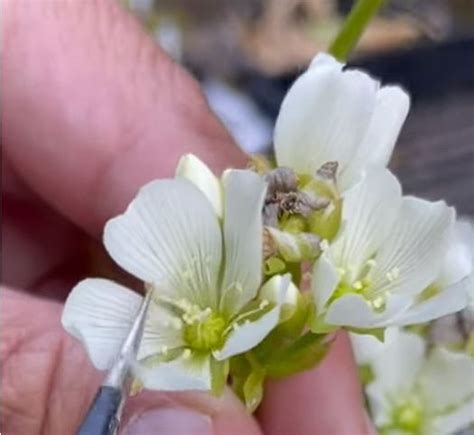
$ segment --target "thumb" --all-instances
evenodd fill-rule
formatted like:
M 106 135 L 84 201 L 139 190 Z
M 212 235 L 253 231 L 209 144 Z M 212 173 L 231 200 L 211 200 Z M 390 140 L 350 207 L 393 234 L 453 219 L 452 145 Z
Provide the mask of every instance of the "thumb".
M 0 351 L 0 361 L 3 368 L 1 413 L 2 419 L 1 426 L 7 434 L 39 434 L 58 435 L 75 433 L 99 386 L 103 375 L 92 367 L 84 351 L 78 342 L 64 333 L 60 325 L 62 304 L 37 298 L 7 289 L 2 289 L 1 315 L 3 336 Z M 261 434 L 255 421 L 245 410 L 239 401 L 229 391 L 219 398 L 214 398 L 205 393 L 164 393 L 147 391 L 132 398 L 125 404 L 122 434 L 139 435 L 169 434 L 178 435 L 257 435 Z

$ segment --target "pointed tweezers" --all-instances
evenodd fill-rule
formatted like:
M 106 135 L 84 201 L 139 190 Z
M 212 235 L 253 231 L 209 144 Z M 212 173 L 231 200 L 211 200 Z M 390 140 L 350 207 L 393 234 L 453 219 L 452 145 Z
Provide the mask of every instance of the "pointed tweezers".
M 123 407 L 127 396 L 130 376 L 130 366 L 136 360 L 140 344 L 143 334 L 146 315 L 151 299 L 151 291 L 148 291 L 145 297 L 130 330 L 114 363 L 108 372 L 103 382 L 96 395 L 92 404 L 77 433 L 79 435 L 115 435 L 117 432 Z

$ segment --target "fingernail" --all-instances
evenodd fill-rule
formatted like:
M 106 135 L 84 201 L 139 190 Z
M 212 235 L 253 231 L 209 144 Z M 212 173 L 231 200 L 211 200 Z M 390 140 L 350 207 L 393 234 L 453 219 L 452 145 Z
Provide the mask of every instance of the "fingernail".
M 184 435 L 213 435 L 212 421 L 210 417 L 189 409 L 181 408 L 167 408 L 147 411 L 130 421 L 125 428 L 123 434 L 126 435 L 159 435 L 163 434 Z

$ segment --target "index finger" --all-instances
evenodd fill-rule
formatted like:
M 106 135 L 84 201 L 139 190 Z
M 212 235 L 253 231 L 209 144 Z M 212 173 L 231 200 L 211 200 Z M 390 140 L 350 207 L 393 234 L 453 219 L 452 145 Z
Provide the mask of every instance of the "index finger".
M 62 213 L 95 236 L 101 232 L 105 220 L 123 210 L 139 187 L 151 179 L 171 175 L 180 155 L 192 151 L 218 171 L 232 163 L 236 167 L 246 161 L 225 130 L 210 112 L 197 84 L 186 72 L 168 58 L 143 32 L 138 24 L 113 1 L 82 1 L 66 0 L 37 2 L 11 1 L 4 4 L 3 47 L 3 149 L 16 170 L 31 188 Z

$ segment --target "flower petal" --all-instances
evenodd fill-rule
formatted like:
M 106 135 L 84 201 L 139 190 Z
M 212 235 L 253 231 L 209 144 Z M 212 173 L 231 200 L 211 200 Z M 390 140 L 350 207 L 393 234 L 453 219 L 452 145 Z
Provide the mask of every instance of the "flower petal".
M 392 292 L 415 295 L 420 293 L 436 279 L 440 269 L 446 247 L 447 238 L 454 220 L 454 210 L 443 202 L 431 202 L 412 197 L 405 197 L 402 203 L 401 210 L 396 223 L 375 258 L 376 264 L 373 269 L 372 286 L 380 295 Z M 396 270 L 396 278 L 389 278 Z
M 197 157 L 192 154 L 188 154 L 181 157 L 176 170 L 176 177 L 186 179 L 190 181 L 198 187 L 210 201 L 216 213 L 220 217 L 222 217 L 223 211 L 223 197 L 222 187 L 220 181 L 212 172 L 205 163 L 204 163 Z
M 474 253 L 474 230 L 468 222 L 457 221 L 453 226 L 452 236 L 444 260 L 442 270 L 438 279 L 437 283 L 442 286 L 448 286 L 458 282 L 469 275 L 472 271 L 474 261 L 473 257 Z
M 388 400 L 400 394 L 407 393 L 413 388 L 421 369 L 424 360 L 425 344 L 422 338 L 415 334 L 399 331 L 398 336 L 393 338 L 389 344 L 385 347 L 384 351 L 377 354 L 376 358 L 373 359 L 371 364 L 375 377 L 375 381 L 368 386 L 366 390 L 374 420 L 377 425 L 387 423 L 388 412 L 387 411 L 390 406 Z
M 419 384 L 425 395 L 433 412 L 445 412 L 448 408 L 459 406 L 474 397 L 474 360 L 468 355 L 461 353 L 449 351 L 443 348 L 436 348 L 431 353 L 423 368 L 422 372 L 419 379 Z
M 329 306 L 325 319 L 326 323 L 334 325 L 348 326 L 358 328 L 373 328 L 396 325 L 393 320 L 400 313 L 407 309 L 412 304 L 412 298 L 401 295 L 393 295 L 387 299 L 384 311 L 379 313 L 373 310 L 367 301 L 361 296 L 357 294 L 348 294 L 337 299 Z
M 85 347 L 90 358 L 95 367 L 101 370 L 111 367 L 131 327 L 143 299 L 140 295 L 126 288 L 111 281 L 103 279 L 86 279 L 75 286 L 67 298 L 62 316 L 62 324 L 66 331 L 81 341 Z
M 445 415 L 434 418 L 434 425 L 439 434 L 441 435 L 458 433 L 460 430 L 465 429 L 474 422 L 474 400 L 471 400 L 461 406 L 454 411 Z
M 407 116 L 410 104 L 410 100 L 407 93 L 397 86 L 384 86 L 377 92 L 375 106 L 368 128 L 349 168 L 344 174 L 344 178 L 340 181 L 342 190 L 354 184 L 360 175 L 362 169 L 370 165 L 385 167 L 389 161 L 402 126 Z
M 263 234 L 262 213 L 263 203 L 266 191 L 266 184 L 260 176 L 248 170 L 230 170 L 225 172 L 223 179 L 225 195 L 224 230 L 225 268 L 222 282 L 221 309 L 229 315 L 236 313 L 251 299 L 256 295 L 262 276 L 262 258 Z
M 145 363 L 139 361 L 134 368 L 134 374 L 142 382 L 144 387 L 152 390 L 175 391 L 198 390 L 211 390 L 210 355 L 199 356 L 191 354 L 189 358 L 180 357 L 172 361 L 151 366 Z
M 340 278 L 336 268 L 326 253 L 323 253 L 315 263 L 313 267 L 311 286 L 313 297 L 317 311 L 320 313 L 324 311 L 326 303 L 330 298 L 336 288 Z
M 399 326 L 409 325 L 422 323 L 448 315 L 459 311 L 465 308 L 468 303 L 468 289 L 469 281 L 467 277 L 464 280 L 444 289 L 439 293 L 422 302 L 416 304 L 399 315 L 394 321 Z
M 169 292 L 168 296 L 175 298 L 184 297 L 197 305 L 217 307 L 217 283 L 222 257 L 222 239 L 219 221 L 210 203 L 199 189 L 189 181 L 181 180 L 159 180 L 151 182 L 142 188 L 137 196 L 130 204 L 125 213 L 109 221 L 104 230 L 104 242 L 108 251 L 115 261 L 127 271 L 148 283 L 152 283 L 163 292 Z
M 162 354 L 172 350 L 182 348 L 186 345 L 183 334 L 183 321 L 159 303 L 151 301 L 146 318 L 143 335 L 139 348 L 138 359 L 143 359 L 150 356 L 158 354 Z
M 331 251 L 334 255 L 336 264 L 340 266 L 353 268 L 357 273 L 366 262 L 372 257 L 391 231 L 395 223 L 402 204 L 401 186 L 395 176 L 388 170 L 384 168 L 370 168 L 365 175 L 364 179 L 347 192 L 344 196 L 342 219 L 345 226 L 340 236 L 331 247 Z
M 256 320 L 241 325 L 230 333 L 223 347 L 220 351 L 215 353 L 214 357 L 218 360 L 223 360 L 235 355 L 242 353 L 254 347 L 264 339 L 279 322 L 281 307 L 285 300 L 285 297 L 290 281 L 289 275 L 281 276 L 276 275 L 262 287 L 262 294 L 275 293 L 269 288 L 277 289 L 276 306 Z
M 353 333 L 349 333 L 349 335 L 355 359 L 358 365 L 370 364 L 372 360 L 376 358 L 379 353 L 384 351 L 386 347 L 390 345 L 393 341 L 398 339 L 399 334 L 399 330 L 396 326 L 385 329 L 383 341 L 381 341 L 373 335 L 369 334 Z
M 323 164 L 329 161 L 339 161 L 341 173 L 351 160 L 364 136 L 369 124 L 375 104 L 378 83 L 367 75 L 359 71 L 351 70 L 342 71 L 342 65 L 334 61 L 327 55 L 316 56 L 310 68 L 297 79 L 288 92 L 282 104 L 276 124 L 274 137 L 276 158 L 279 166 L 287 166 L 300 173 L 312 175 Z

